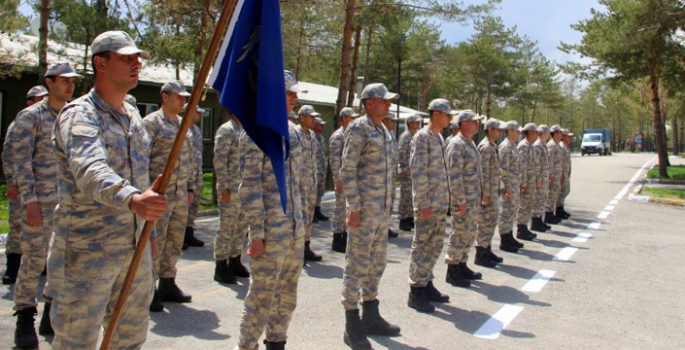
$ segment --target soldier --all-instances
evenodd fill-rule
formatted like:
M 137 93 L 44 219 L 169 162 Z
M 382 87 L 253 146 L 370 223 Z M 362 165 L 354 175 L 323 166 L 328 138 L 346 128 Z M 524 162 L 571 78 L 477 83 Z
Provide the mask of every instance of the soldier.
M 506 133 L 506 137 L 499 147 L 500 169 L 500 175 L 504 196 L 502 200 L 502 207 L 498 221 L 500 238 L 500 250 L 515 253 L 524 246 L 513 237 L 513 227 L 519 205 L 519 198 L 521 193 L 522 175 L 522 169 L 520 155 L 515 143 L 519 140 L 520 132 L 518 122 L 512 120 L 504 124 L 503 128 Z
M 555 213 L 558 199 L 560 195 L 561 185 L 563 174 L 563 170 L 565 153 L 560 143 L 563 136 L 562 128 L 558 125 L 554 125 L 550 128 L 551 138 L 547 143 L 547 147 L 549 155 L 550 170 L 549 189 L 549 193 L 546 202 L 545 222 L 555 222 L 560 223 L 562 219 L 561 214 L 557 216 Z
M 188 208 L 194 197 L 196 170 L 192 163 L 192 135 L 189 130 L 174 169 L 166 191 L 167 203 L 167 209 L 164 216 L 155 224 L 156 232 L 156 239 L 160 252 L 158 256 L 153 257 L 153 270 L 155 278 L 160 280 L 150 307 L 150 312 L 163 312 L 163 301 L 181 303 L 191 302 L 192 297 L 181 290 L 175 282 L 177 261 L 180 258 L 188 216 Z M 150 158 L 150 180 L 153 181 L 156 175 L 162 173 L 181 123 L 181 119 L 178 115 L 182 110 L 186 102 L 186 98 L 190 95 L 180 81 L 170 79 L 161 88 L 162 108 L 144 117 L 143 122 L 152 140 Z
M 342 253 L 346 253 L 347 239 L 347 229 L 345 221 L 346 213 L 346 202 L 341 180 L 339 179 L 344 141 L 344 134 L 351 122 L 357 118 L 359 114 L 355 112 L 353 108 L 346 107 L 341 110 L 340 115 L 342 126 L 332 134 L 329 143 L 329 148 L 330 164 L 335 190 L 335 207 L 331 223 L 331 227 L 333 231 L 333 235 L 332 250 Z
M 163 216 L 166 206 L 166 199 L 149 188 L 149 155 L 151 141 L 137 109 L 124 102 L 125 93 L 137 85 L 141 66 L 140 58 L 149 59 L 149 54 L 138 49 L 129 35 L 121 31 L 108 31 L 96 37 L 91 46 L 95 89 L 66 106 L 57 118 L 53 135 L 54 153 L 58 166 L 58 204 L 55 211 L 55 227 L 48 260 L 49 297 L 53 300 L 51 315 L 55 336 L 51 347 L 56 350 L 73 349 L 96 349 L 102 325 L 106 326 L 119 295 L 145 221 L 155 221 Z M 156 241 L 151 237 L 150 246 L 145 251 L 110 345 L 112 349 L 140 349 L 145 341 L 149 322 L 148 309 L 154 290 L 150 255 L 156 252 Z M 159 186 L 159 176 L 153 186 Z
M 7 187 L 6 196 L 9 200 L 8 206 L 9 222 L 9 230 L 6 243 L 6 250 L 7 268 L 2 280 L 3 284 L 8 285 L 15 284 L 21 263 L 21 247 L 20 243 L 21 227 L 21 201 L 19 197 L 19 189 L 16 178 L 16 166 L 22 160 L 14 160 L 21 151 L 15 148 L 12 141 L 15 137 L 16 126 L 14 120 L 8 127 L 7 132 L 3 146 L 2 158 L 3 166 L 3 171 Z M 28 92 L 26 98 L 26 105 L 30 106 L 43 100 L 48 94 L 48 90 L 40 84 L 31 88 Z
M 538 139 L 533 145 L 536 168 L 536 177 L 538 184 L 535 196 L 535 202 L 532 216 L 532 220 L 530 229 L 533 231 L 544 232 L 552 228 L 544 223 L 542 215 L 546 212 L 547 200 L 547 196 L 549 193 L 549 186 L 551 178 L 549 152 L 547 148 L 547 141 L 550 135 L 549 128 L 546 124 L 542 124 L 538 126 Z
M 399 157 L 398 152 L 398 144 L 395 138 L 393 131 L 396 130 L 397 122 L 399 119 L 396 114 L 391 112 L 381 121 L 389 132 L 392 138 L 392 156 L 389 158 L 392 159 L 391 168 L 393 171 L 391 188 L 393 189 L 390 208 L 392 208 L 394 208 L 395 193 L 397 174 L 397 169 Z M 389 228 L 389 222 L 391 218 L 392 214 L 392 209 L 391 209 L 390 214 L 388 217 L 388 238 L 396 238 L 399 234 L 395 232 Z
M 326 164 L 327 164 L 325 148 L 326 149 L 325 140 L 322 134 L 325 129 L 326 122 L 321 119 L 318 116 L 315 120 L 315 124 L 314 129 L 318 146 L 317 149 L 317 180 L 316 203 L 314 217 L 314 222 L 323 221 L 327 221 L 330 219 L 321 212 L 321 200 L 324 194 L 326 178 Z
M 284 349 L 287 338 L 287 332 L 297 301 L 297 286 L 303 263 L 304 239 L 309 221 L 307 209 L 307 198 L 305 184 L 302 178 L 304 164 L 302 151 L 303 141 L 294 124 L 289 123 L 290 153 L 285 163 L 287 206 L 284 214 L 271 161 L 243 131 L 240 137 L 242 183 L 239 190 L 241 204 L 250 226 L 250 240 L 248 246 L 248 254 L 251 258 L 251 278 L 241 317 L 239 341 L 236 349 L 245 350 L 257 349 L 259 339 L 266 327 L 266 337 L 265 342 L 267 350 Z M 285 83 L 287 110 L 291 111 L 297 102 L 299 89 L 293 73 L 285 70 Z
M 477 233 L 477 220 L 481 203 L 482 173 L 480 156 L 472 139 L 478 132 L 480 120 L 484 118 L 470 110 L 464 110 L 457 117 L 460 133 L 452 139 L 446 148 L 449 184 L 451 199 L 451 222 L 452 230 L 449 237 L 445 261 L 448 265 L 446 282 L 458 287 L 469 288 L 470 280 L 481 279 L 483 274 L 471 270 L 467 265 L 468 253 L 475 240 Z
M 344 337 L 344 343 L 354 349 L 372 349 L 366 335 L 397 336 L 400 332 L 400 328 L 387 322 L 379 313 L 378 288 L 387 263 L 387 219 L 392 210 L 391 204 L 394 191 L 392 187 L 394 171 L 392 167 L 392 137 L 381 121 L 389 115 L 390 101 L 398 98 L 398 94 L 389 92 L 383 84 L 375 83 L 365 86 L 360 97 L 368 114 L 353 121 L 346 130 L 340 177 L 348 205 L 347 225 L 349 232 L 343 280 L 342 302 L 346 319 Z M 363 312 L 360 320 L 359 309 L 360 298 L 362 302 Z
M 134 96 L 130 94 L 126 94 L 125 98 L 124 99 L 125 102 L 130 104 L 133 107 L 137 108 L 137 100 Z
M 214 280 L 221 283 L 233 284 L 237 283 L 237 277 L 249 278 L 249 271 L 241 262 L 241 256 L 244 238 L 248 231 L 246 218 L 243 212 L 238 191 L 241 182 L 239 137 L 243 131 L 242 125 L 235 115 L 231 115 L 231 119 L 219 127 L 215 135 L 214 154 L 213 164 L 216 178 L 216 187 L 219 197 L 220 226 L 216 234 L 214 252 L 216 264 L 214 276 Z
M 537 178 L 535 157 L 535 153 L 532 146 L 538 137 L 537 126 L 533 123 L 527 123 L 521 130 L 524 135 L 524 139 L 520 141 L 517 147 L 518 148 L 521 172 L 521 188 L 518 212 L 517 217 L 517 233 L 516 237 L 523 240 L 531 240 L 537 236 L 529 230 L 527 226 L 531 218 L 535 203 L 537 189 L 541 184 Z M 519 243 L 518 247 L 523 249 L 523 244 Z
M 449 128 L 450 130 L 450 136 L 448 136 L 445 140 L 445 146 L 447 146 L 453 137 L 455 137 L 459 132 L 459 127 L 458 123 L 450 122 Z
M 428 108 L 430 117 L 428 124 L 416 133 L 412 139 L 410 147 L 410 164 L 415 223 L 415 227 L 410 256 L 410 266 L 409 270 L 410 292 L 408 299 L 408 306 L 420 312 L 432 313 L 436 308 L 429 302 L 447 303 L 450 297 L 437 290 L 433 283 L 433 269 L 441 253 L 444 243 L 446 220 L 446 213 L 449 206 L 449 190 L 445 157 L 445 149 L 442 135 L 442 131 L 449 125 L 453 115 L 457 113 L 451 109 L 449 101 L 445 99 L 436 99 L 431 101 Z
M 496 119 L 490 118 L 484 125 L 486 135 L 477 147 L 481 158 L 482 170 L 482 197 L 480 211 L 478 218 L 478 232 L 476 242 L 476 254 L 474 264 L 492 268 L 498 263 L 504 262 L 502 258 L 495 255 L 491 249 L 491 241 L 494 234 L 497 222 L 499 207 L 500 183 L 500 161 L 496 141 L 501 137 L 502 133 L 503 123 Z
M 204 246 L 204 242 L 198 239 L 194 235 L 194 223 L 198 213 L 203 191 L 203 138 L 202 131 L 196 124 L 200 122 L 205 110 L 197 106 L 195 113 L 191 114 L 193 118 L 193 124 L 188 131 L 192 135 L 190 142 L 192 153 L 192 161 L 195 180 L 194 191 L 193 200 L 189 205 L 187 221 L 182 249 L 183 250 L 189 247 L 200 247 Z M 186 104 L 181 112 L 185 112 L 187 105 Z
M 412 200 L 412 191 L 411 176 L 409 166 L 410 144 L 412 137 L 419 129 L 422 117 L 417 114 L 409 117 L 406 121 L 407 130 L 400 135 L 399 142 L 399 169 L 401 177 L 400 180 L 400 202 L 398 208 L 398 212 L 400 220 L 399 225 L 400 230 L 407 231 L 411 231 L 414 227 L 413 207 Z
M 303 172 L 301 179 L 305 185 L 308 206 L 306 208 L 309 220 L 306 224 L 308 233 L 305 238 L 304 257 L 304 261 L 321 261 L 322 257 L 312 251 L 310 247 L 311 237 L 311 226 L 313 222 L 316 200 L 317 170 L 317 160 L 316 156 L 318 144 L 315 134 L 313 130 L 315 119 L 320 115 L 311 105 L 303 105 L 298 112 L 300 124 L 296 128 L 302 140 Z
M 570 191 L 571 160 L 571 144 L 574 134 L 566 129 L 562 129 L 562 141 L 561 145 L 563 153 L 563 159 L 561 185 L 560 194 L 556 204 L 556 215 L 566 220 L 572 216 L 569 213 L 565 211 L 564 205 L 566 197 L 569 195 Z

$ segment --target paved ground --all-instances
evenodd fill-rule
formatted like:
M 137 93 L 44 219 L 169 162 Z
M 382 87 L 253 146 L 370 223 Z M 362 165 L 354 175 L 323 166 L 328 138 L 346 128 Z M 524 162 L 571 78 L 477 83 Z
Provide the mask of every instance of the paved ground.
M 478 269 L 484 273 L 484 279 L 467 290 L 450 287 L 444 283 L 445 265 L 439 262 L 436 268 L 436 286 L 451 296 L 452 301 L 430 315 L 419 314 L 406 307 L 408 258 L 411 234 L 406 232 L 391 240 L 388 257 L 389 263 L 381 285 L 381 309 L 384 316 L 402 327 L 402 336 L 395 338 L 373 337 L 372 342 L 377 349 L 453 349 L 457 348 L 508 349 L 685 349 L 685 309 L 682 302 L 685 288 L 685 241 L 682 237 L 685 209 L 675 207 L 629 202 L 626 197 L 632 187 L 626 185 L 647 162 L 654 159 L 653 155 L 616 154 L 611 157 L 573 157 L 572 193 L 566 206 L 574 217 L 530 244 L 519 254 L 504 253 L 505 263 L 494 270 Z M 247 290 L 246 285 L 224 286 L 213 282 L 212 241 L 217 225 L 217 219 L 208 219 L 201 222 L 200 236 L 211 244 L 184 252 L 179 265 L 179 285 L 193 296 L 193 304 L 169 305 L 166 312 L 152 315 L 146 349 L 226 349 L 235 346 L 242 302 Z M 287 347 L 291 349 L 345 349 L 342 339 L 344 317 L 340 301 L 342 267 L 344 257 L 329 250 L 331 235 L 327 222 L 316 226 L 313 248 L 324 255 L 324 262 L 306 267 L 300 279 L 298 307 L 292 322 Z M 0 348 L 11 348 L 13 343 L 12 288 L 2 286 L 0 294 Z M 42 338 L 41 349 L 50 349 L 49 340 Z M 325 212 L 329 211 L 331 203 L 326 203 Z

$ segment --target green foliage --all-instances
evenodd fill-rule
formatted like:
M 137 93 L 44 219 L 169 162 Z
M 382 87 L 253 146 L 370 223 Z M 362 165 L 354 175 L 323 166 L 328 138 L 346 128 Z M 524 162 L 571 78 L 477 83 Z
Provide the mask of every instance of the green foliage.
M 5 233 L 9 231 L 9 218 L 8 205 L 9 199 L 5 195 L 7 188 L 7 184 L 0 184 L 0 234 Z
M 679 166 L 671 166 L 667 168 L 668 174 L 670 179 L 674 179 L 685 180 L 685 168 L 684 164 Z M 647 178 L 654 179 L 659 178 L 658 168 L 653 168 L 648 171 Z
M 28 18 L 24 16 L 17 10 L 21 2 L 20 0 L 3 0 L 0 4 L 0 39 L 13 41 L 19 39 L 16 35 L 20 30 L 25 29 L 28 25 Z M 4 48 L 0 48 L 0 79 L 7 77 L 18 77 L 26 67 L 27 63 L 14 57 L 21 56 L 9 52 Z
M 642 194 L 658 198 L 669 199 L 685 199 L 685 190 L 679 189 L 658 188 L 645 186 L 642 190 Z

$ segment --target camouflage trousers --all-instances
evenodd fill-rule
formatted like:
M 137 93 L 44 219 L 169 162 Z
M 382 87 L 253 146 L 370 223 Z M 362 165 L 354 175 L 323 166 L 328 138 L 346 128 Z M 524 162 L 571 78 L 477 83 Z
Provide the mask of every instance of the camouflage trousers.
M 162 278 L 174 278 L 177 272 L 176 267 L 177 261 L 179 260 L 184 239 L 188 215 L 188 209 L 187 194 L 183 191 L 167 191 L 167 209 L 163 217 L 155 223 L 156 233 L 156 237 L 159 253 L 153 260 L 153 270 L 155 279 Z
M 318 207 L 322 206 L 321 205 L 321 201 L 325 191 L 326 173 L 321 173 L 323 174 L 317 174 L 318 181 L 317 182 L 316 201 L 315 205 Z
M 377 299 L 379 284 L 387 263 L 388 230 L 389 222 L 389 210 L 365 209 L 361 211 L 361 222 L 357 228 L 348 228 L 348 236 L 343 277 L 342 303 L 345 310 L 351 310 L 358 309 L 359 300 L 370 301 Z
M 562 206 L 564 205 L 566 197 L 570 194 L 570 179 L 567 177 L 561 185 L 560 192 L 557 201 L 556 205 L 557 207 Z
M 400 185 L 400 202 L 398 208 L 398 214 L 400 219 L 404 219 L 413 217 L 413 212 L 412 189 L 412 181 L 410 177 L 405 178 L 401 176 Z
M 498 222 L 500 235 L 509 233 L 513 231 L 513 227 L 516 220 L 517 213 L 519 206 L 519 199 L 520 193 L 519 186 L 515 186 L 516 190 L 513 190 L 511 198 L 507 198 L 505 194 L 503 194 L 501 202 L 501 209 L 499 218 Z
M 490 203 L 486 206 L 481 205 L 478 220 L 478 232 L 476 240 L 477 245 L 481 247 L 486 248 L 490 246 L 492 238 L 494 235 L 498 221 L 499 207 L 499 198 L 495 197 L 496 198 L 490 198 Z
M 517 225 L 527 225 L 530 220 L 533 212 L 533 208 L 535 203 L 535 190 L 529 188 L 527 193 L 520 192 L 519 199 L 519 203 L 517 215 Z
M 101 328 L 106 328 L 120 292 L 133 255 L 133 250 L 125 251 L 79 251 L 67 249 L 64 242 L 59 243 L 53 239 L 48 260 L 49 270 L 49 278 L 51 286 L 49 294 L 52 298 L 51 321 L 55 334 L 51 349 L 57 350 L 96 349 Z M 152 300 L 154 287 L 149 245 L 140 263 L 139 268 L 110 345 L 110 349 L 141 349 L 147 337 L 149 318 L 149 305 Z
M 341 233 L 347 230 L 346 223 L 346 201 L 344 193 L 335 192 L 335 206 L 331 220 L 331 228 L 334 233 Z
M 555 181 L 555 183 L 549 185 L 549 191 L 548 195 L 546 199 L 546 212 L 554 212 L 556 208 L 556 206 L 560 193 L 560 191 L 561 187 L 559 183 Z
M 227 202 L 219 201 L 220 225 L 215 238 L 214 253 L 215 260 L 219 261 L 240 256 L 242 252 L 243 246 L 248 229 L 247 221 L 241 207 L 240 202 L 237 197 L 237 191 L 235 191 L 236 196 Z
M 197 217 L 199 211 L 199 207 L 201 203 L 203 187 L 202 182 L 198 182 L 198 184 L 194 191 L 194 195 L 193 202 L 189 205 L 188 212 L 187 226 L 195 227 L 195 221 Z
M 534 199 L 534 204 L 532 214 L 533 217 L 541 217 L 545 213 L 546 209 L 547 197 L 549 193 L 549 181 L 543 180 L 541 187 L 537 188 L 535 192 Z
M 42 219 L 42 226 L 32 226 L 28 223 L 26 213 L 26 206 L 23 207 L 21 218 L 21 225 L 22 227 L 20 241 L 22 254 L 21 263 L 14 291 L 14 310 L 20 310 L 36 306 L 38 305 L 37 301 L 39 285 L 39 281 L 41 274 L 45 268 L 49 244 L 52 234 L 54 219 L 54 212 L 55 204 L 45 204 L 41 203 L 40 208 Z
M 297 294 L 298 280 L 303 266 L 304 238 L 295 234 L 295 222 L 291 220 L 284 222 L 280 225 L 265 226 L 265 253 L 257 258 L 251 258 L 250 263 L 251 272 L 249 289 L 245 299 L 239 329 L 239 343 L 236 349 L 247 350 L 257 349 L 259 338 L 266 329 L 266 340 L 273 342 L 285 341 L 287 337 L 287 332 L 292 316 L 297 304 Z
M 457 264 L 468 260 L 468 253 L 474 243 L 477 233 L 477 224 L 480 207 L 480 203 L 467 203 L 466 211 L 465 215 L 461 216 L 456 215 L 459 211 L 458 206 L 453 206 L 451 210 L 451 224 L 452 228 L 447 245 L 447 253 L 445 257 L 445 263 L 449 265 Z
M 414 212 L 415 222 L 415 228 L 410 255 L 409 278 L 411 287 L 425 287 L 429 281 L 434 280 L 433 269 L 442 251 L 444 244 L 446 229 L 446 209 L 442 210 L 433 210 L 430 219 L 424 219 L 418 210 Z
M 9 224 L 9 230 L 6 243 L 6 254 L 21 254 L 20 236 L 21 234 L 21 204 L 20 199 L 10 199 L 8 204 Z

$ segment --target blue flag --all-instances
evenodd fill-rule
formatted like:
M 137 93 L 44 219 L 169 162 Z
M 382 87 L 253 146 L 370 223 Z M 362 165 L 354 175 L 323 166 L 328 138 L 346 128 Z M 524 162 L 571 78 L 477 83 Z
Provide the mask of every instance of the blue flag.
M 285 160 L 289 151 L 289 134 L 285 93 L 284 64 L 279 0 L 240 0 L 231 19 L 224 41 L 208 83 L 220 93 L 220 103 L 234 114 L 241 122 L 246 133 L 270 159 L 279 189 L 282 207 L 286 210 Z

